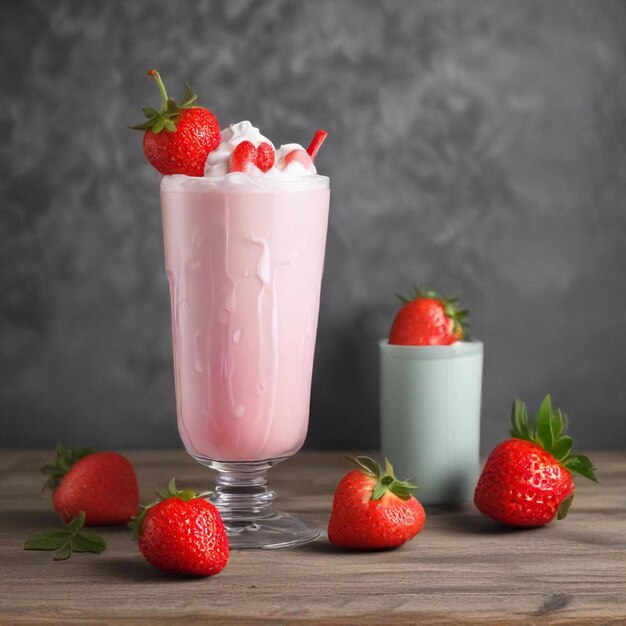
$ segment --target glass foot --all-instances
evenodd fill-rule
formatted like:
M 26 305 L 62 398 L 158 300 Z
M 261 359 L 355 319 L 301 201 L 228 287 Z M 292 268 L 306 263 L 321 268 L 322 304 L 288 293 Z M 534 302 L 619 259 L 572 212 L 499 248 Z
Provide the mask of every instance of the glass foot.
M 214 491 L 208 498 L 219 510 L 226 527 L 231 549 L 274 549 L 292 547 L 312 541 L 318 537 L 321 531 L 314 523 L 290 514 L 273 510 L 273 501 L 276 493 L 267 487 L 267 472 L 271 467 L 284 459 L 273 459 L 255 462 L 220 462 L 200 457 L 193 457 L 199 462 L 217 471 L 218 475 Z
M 309 542 L 317 538 L 321 531 L 314 523 L 286 513 L 274 511 L 272 516 L 263 519 L 258 518 L 253 521 L 225 521 L 231 549 L 274 549 L 292 547 Z

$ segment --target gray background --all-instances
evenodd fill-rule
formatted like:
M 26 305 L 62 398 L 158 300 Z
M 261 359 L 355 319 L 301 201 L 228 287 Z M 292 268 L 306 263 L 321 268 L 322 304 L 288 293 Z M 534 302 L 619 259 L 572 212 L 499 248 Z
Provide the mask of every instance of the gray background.
M 223 124 L 250 118 L 275 142 L 307 142 L 316 127 L 325 127 L 331 134 L 318 159 L 319 170 L 332 178 L 333 198 L 314 379 L 308 447 L 371 448 L 378 446 L 376 339 L 386 334 L 397 306 L 393 295 L 418 282 L 461 296 L 471 311 L 472 332 L 486 342 L 482 444 L 486 449 L 505 433 L 510 402 L 516 394 L 535 407 L 548 390 L 572 418 L 572 430 L 582 448 L 626 446 L 624 336 L 626 329 L 625 251 L 626 235 L 626 3 L 617 1 L 277 1 L 180 2 L 2 1 L 0 5 L 0 160 L 0 446 L 50 446 L 57 440 L 112 448 L 180 446 L 174 416 L 168 295 L 163 265 L 157 176 L 142 158 L 141 135 L 126 128 L 142 118 L 139 107 L 158 104 L 158 93 L 144 71 L 156 66 L 177 96 L 187 78 Z

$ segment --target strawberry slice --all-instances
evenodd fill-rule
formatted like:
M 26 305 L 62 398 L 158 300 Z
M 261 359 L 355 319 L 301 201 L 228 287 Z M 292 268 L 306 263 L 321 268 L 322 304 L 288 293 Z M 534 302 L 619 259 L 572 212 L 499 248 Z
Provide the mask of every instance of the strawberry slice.
M 252 142 L 246 140 L 238 144 L 231 155 L 229 172 L 249 172 L 252 168 L 256 167 L 257 161 L 257 149 Z
M 274 164 L 275 160 L 275 152 L 271 145 L 263 141 L 256 149 L 257 153 L 256 161 L 256 165 L 262 172 L 266 172 L 271 169 Z
M 294 163 L 298 163 L 307 170 L 309 170 L 314 167 L 313 161 L 309 154 L 303 150 L 293 150 L 286 155 L 284 159 L 284 169 L 290 165 Z

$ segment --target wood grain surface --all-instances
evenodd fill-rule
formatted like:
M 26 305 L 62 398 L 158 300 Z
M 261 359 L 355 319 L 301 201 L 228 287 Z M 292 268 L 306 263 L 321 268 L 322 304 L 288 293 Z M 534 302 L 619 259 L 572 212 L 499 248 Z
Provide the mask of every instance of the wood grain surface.
M 51 553 L 22 550 L 22 543 L 27 533 L 58 524 L 48 496 L 39 493 L 43 479 L 37 470 L 52 454 L 41 452 L 0 452 L 0 622 L 4 624 L 202 624 L 322 624 L 326 625 L 491 624 L 626 624 L 626 453 L 592 453 L 601 484 L 579 481 L 578 493 L 569 517 L 542 529 L 517 531 L 500 528 L 480 516 L 471 506 L 461 510 L 427 509 L 427 526 L 421 535 L 396 551 L 353 553 L 332 550 L 324 537 L 310 545 L 290 550 L 234 552 L 227 570 L 213 578 L 201 579 L 167 576 L 145 563 L 125 528 L 101 529 L 109 544 L 102 555 L 76 554 L 67 562 L 53 563 Z M 272 470 L 271 475 L 281 509 L 309 516 L 326 527 L 334 486 L 345 469 L 339 453 L 302 453 Z M 205 488 L 211 486 L 211 474 L 181 451 L 127 452 L 137 469 L 143 501 L 150 499 L 153 490 L 175 475 L 179 484 Z

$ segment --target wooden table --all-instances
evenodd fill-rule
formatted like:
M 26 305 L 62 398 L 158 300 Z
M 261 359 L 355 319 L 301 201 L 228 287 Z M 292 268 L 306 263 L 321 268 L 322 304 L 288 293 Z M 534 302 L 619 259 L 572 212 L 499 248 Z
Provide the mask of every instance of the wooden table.
M 58 524 L 47 495 L 40 494 L 42 479 L 38 469 L 51 453 L 14 451 L 0 453 L 0 623 L 120 624 L 326 624 L 331 625 L 415 624 L 626 624 L 626 453 L 592 453 L 600 481 L 599 486 L 580 480 L 576 500 L 567 520 L 536 530 L 515 531 L 499 528 L 470 508 L 453 511 L 427 508 L 427 524 L 423 533 L 400 549 L 387 552 L 353 553 L 335 551 L 324 538 L 306 546 L 290 550 L 234 552 L 224 573 L 210 579 L 193 579 L 162 574 L 144 561 L 125 528 L 102 529 L 109 546 L 102 555 L 76 554 L 68 561 L 53 563 L 51 553 L 22 550 L 22 541 L 29 532 Z M 335 483 L 346 469 L 338 453 L 301 453 L 270 472 L 281 509 L 307 515 L 326 527 Z M 179 484 L 207 488 L 211 481 L 210 473 L 180 451 L 128 452 L 137 469 L 143 501 L 149 500 L 153 491 L 175 475 Z

